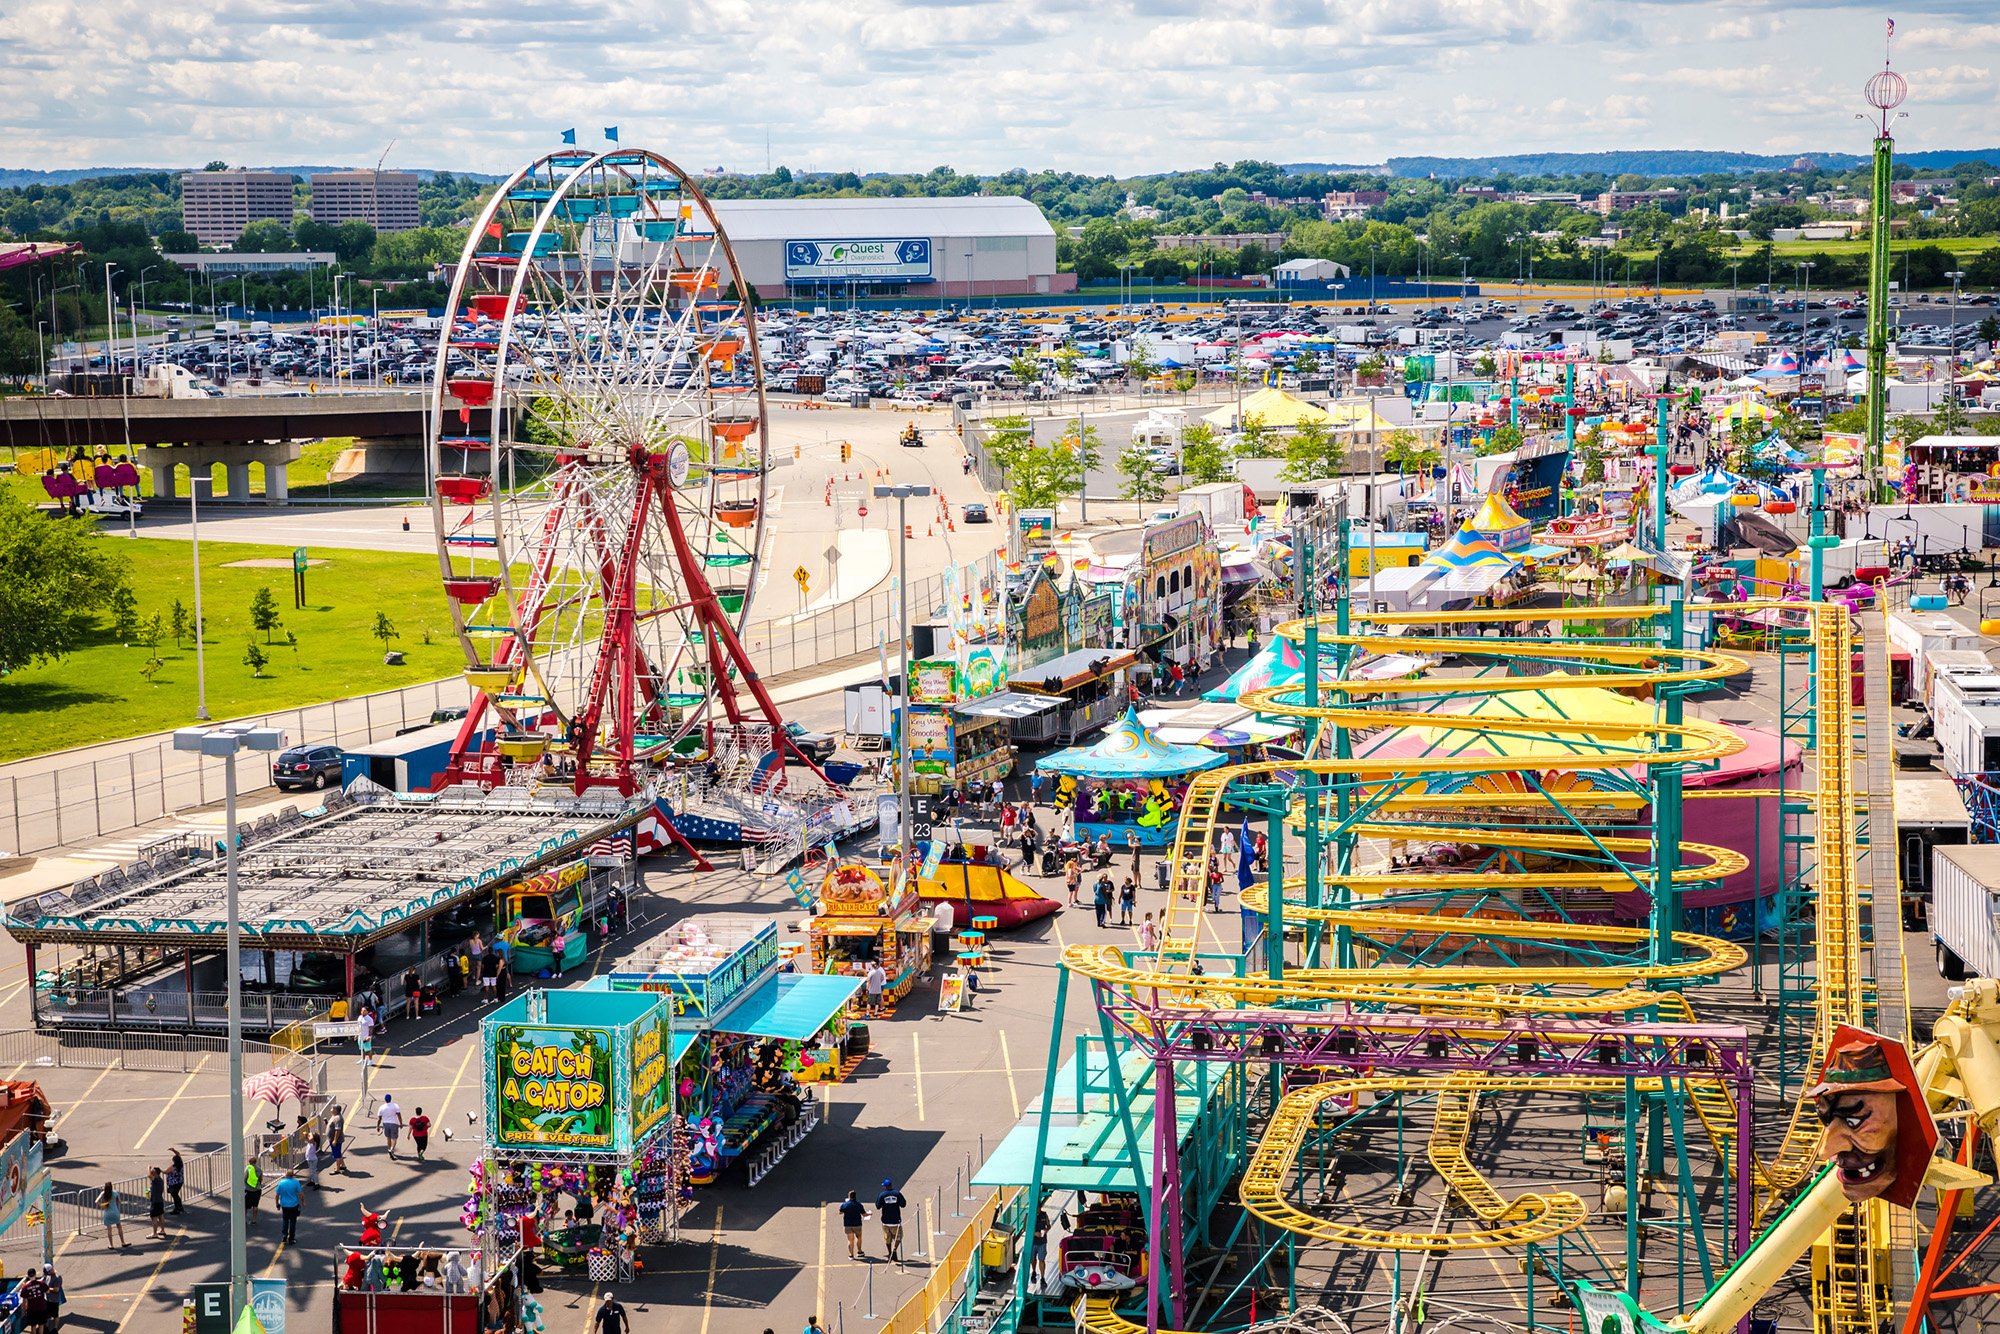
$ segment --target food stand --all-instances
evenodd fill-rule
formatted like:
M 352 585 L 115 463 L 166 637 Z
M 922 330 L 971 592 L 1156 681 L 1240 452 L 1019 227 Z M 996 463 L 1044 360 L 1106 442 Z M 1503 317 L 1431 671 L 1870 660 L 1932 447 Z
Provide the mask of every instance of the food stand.
M 855 860 L 832 866 L 820 884 L 816 910 L 808 925 L 811 970 L 814 974 L 864 978 L 871 964 L 880 963 L 887 978 L 883 995 L 893 1002 L 909 994 L 920 976 L 930 970 L 932 920 L 908 879 L 892 891 L 879 872 Z
M 1116 849 L 1126 846 L 1127 834 L 1136 835 L 1140 845 L 1156 847 L 1170 845 L 1177 828 L 1179 808 L 1187 776 L 1225 763 L 1228 757 L 1220 751 L 1193 746 L 1172 745 L 1159 740 L 1141 722 L 1135 709 L 1129 708 L 1097 744 L 1062 751 L 1039 762 L 1039 770 L 1060 776 L 1055 793 L 1055 804 L 1071 806 L 1078 838 L 1106 836 Z
M 1127 673 L 1138 657 L 1132 651 L 1086 648 L 1014 673 L 1011 682 L 1013 693 L 1055 701 L 1054 709 L 1016 719 L 1013 724 L 1014 739 L 1034 743 L 1058 742 L 1066 744 L 1118 717 L 1128 705 Z
M 990 688 L 975 695 L 967 678 L 952 659 L 929 658 L 910 665 L 911 687 L 907 710 L 896 710 L 895 743 L 899 748 L 907 740 L 910 747 L 910 790 L 933 795 L 950 786 L 1002 779 L 1013 772 L 1015 761 L 1007 711 L 977 707 L 993 696 Z

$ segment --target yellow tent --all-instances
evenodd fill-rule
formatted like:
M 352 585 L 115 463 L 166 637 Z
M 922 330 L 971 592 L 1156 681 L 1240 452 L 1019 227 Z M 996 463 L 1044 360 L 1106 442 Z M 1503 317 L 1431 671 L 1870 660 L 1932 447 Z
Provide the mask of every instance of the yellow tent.
M 1267 428 L 1282 429 L 1295 427 L 1307 422 L 1324 423 L 1330 419 L 1327 412 L 1287 392 L 1266 386 L 1242 399 L 1240 415 L 1242 421 L 1256 416 Z M 1232 402 L 1205 416 L 1203 420 L 1218 427 L 1228 427 L 1236 424 L 1239 418 L 1238 407 Z
M 1715 420 L 1720 423 L 1734 422 L 1755 418 L 1767 421 L 1774 419 L 1778 414 L 1771 407 L 1743 398 L 1714 413 Z
M 1336 429 L 1359 431 L 1391 431 L 1398 429 L 1397 424 L 1382 416 L 1369 401 L 1336 401 L 1331 411 L 1331 419 Z

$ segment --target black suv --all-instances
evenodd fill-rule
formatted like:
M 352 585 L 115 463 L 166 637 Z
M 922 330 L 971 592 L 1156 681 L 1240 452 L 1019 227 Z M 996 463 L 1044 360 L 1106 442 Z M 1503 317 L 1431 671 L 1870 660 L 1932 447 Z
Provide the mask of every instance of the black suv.
M 272 766 L 272 781 L 281 791 L 304 787 L 323 789 L 330 785 L 338 787 L 341 781 L 343 754 L 337 747 L 322 745 L 292 748 L 279 754 Z

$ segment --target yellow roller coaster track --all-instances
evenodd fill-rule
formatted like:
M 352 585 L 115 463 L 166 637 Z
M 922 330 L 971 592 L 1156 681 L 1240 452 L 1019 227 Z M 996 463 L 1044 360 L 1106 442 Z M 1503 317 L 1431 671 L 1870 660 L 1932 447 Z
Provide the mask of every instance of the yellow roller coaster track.
M 1742 947 L 1713 937 L 1676 932 L 1682 960 L 1566 968 L 1463 967 L 1435 968 L 1287 969 L 1281 981 L 1195 973 L 1207 867 L 1230 785 L 1277 775 L 1377 776 L 1384 760 L 1315 758 L 1230 766 L 1192 777 L 1181 810 L 1160 944 L 1151 958 L 1134 962 L 1112 947 L 1071 946 L 1064 966 L 1095 981 L 1194 1010 L 1318 1001 L 1401 1005 L 1433 1013 L 1498 1014 L 1543 1011 L 1602 1014 L 1658 1005 L 1663 1015 L 1692 1022 L 1695 1012 L 1682 996 L 1645 990 L 1647 982 L 1715 976 L 1747 961 Z M 1737 753 L 1744 744 L 1730 732 L 1702 721 L 1582 722 L 1355 707 L 1355 697 L 1474 695 L 1669 685 L 1722 680 L 1749 670 L 1741 656 L 1704 650 L 1549 641 L 1441 638 L 1421 641 L 1424 652 L 1632 669 L 1615 675 L 1487 676 L 1327 682 L 1320 689 L 1341 702 L 1307 706 L 1298 685 L 1249 691 L 1239 702 L 1253 710 L 1352 731 L 1414 727 L 1440 732 L 1574 741 L 1581 752 L 1561 756 L 1563 770 L 1627 770 L 1654 764 L 1698 765 Z M 1848 612 L 1836 604 L 1809 606 L 1815 662 L 1840 664 L 1814 680 L 1817 738 L 1814 787 L 1785 797 L 1808 800 L 1818 816 L 1818 1005 L 1812 1061 L 1818 1064 L 1834 1024 L 1859 1022 L 1863 994 L 1855 886 Z M 1452 1186 L 1484 1220 L 1508 1225 L 1453 1239 L 1321 1220 L 1283 1203 L 1281 1188 L 1320 1100 L 1362 1090 L 1437 1091 L 1437 1079 L 1338 1080 L 1286 1095 L 1244 1181 L 1244 1203 L 1257 1216 L 1307 1236 L 1351 1244 L 1427 1248 L 1517 1244 L 1541 1228 L 1576 1226 L 1554 1196 L 1503 1201 L 1447 1147 Z M 1430 933 L 1500 942 L 1525 939 L 1637 945 L 1645 930 L 1394 912 L 1352 906 L 1307 908 L 1287 896 L 1286 916 L 1373 933 Z M 1353 895 L 1566 886 L 1648 889 L 1633 870 L 1614 872 L 1324 875 Z M 1649 840 L 1439 823 L 1421 828 L 1425 838 L 1570 853 L 1652 851 Z M 1754 1163 L 1759 1218 L 1809 1174 L 1818 1129 L 1802 1101 L 1775 1160 Z M 1377 614 L 1354 618 L 1375 624 L 1468 624 L 1529 619 L 1554 623 L 1655 618 L 1667 608 L 1576 608 L 1537 613 Z M 1684 1080 L 1719 1159 L 1733 1172 L 1737 1112 L 1733 1092 L 1719 1080 Z M 1383 809 L 1417 807 L 1464 811 L 1520 804 L 1521 792 L 1389 796 Z M 1502 773 L 1522 764 L 1505 756 L 1440 754 L 1398 761 L 1413 773 Z M 1676 870 L 1677 881 L 1710 880 L 1745 869 L 1740 853 L 1684 842 L 1703 862 Z M 1559 1078 L 1499 1079 L 1487 1076 L 1477 1090 L 1581 1088 L 1595 1081 Z M 1084 1313 L 1086 1327 L 1121 1334 L 1135 1328 L 1094 1299 Z M 1406 646 L 1376 635 L 1320 635 L 1321 648 Z M 1638 805 L 1638 794 L 1579 793 L 1580 804 Z M 1496 988 L 1579 987 L 1595 995 L 1514 995 Z M 1409 838 L 1410 827 L 1367 824 L 1357 834 Z M 1279 626 L 1274 634 L 1297 643 L 1307 638 L 1305 620 Z M 1242 895 L 1247 908 L 1266 908 L 1265 889 L 1254 887 Z M 1454 1085 L 1468 1117 L 1475 1090 Z M 1799 603 L 1756 602 L 1744 606 L 1801 610 Z M 1841 1293 L 1857 1313 L 1869 1298 Z M 1607 1080 L 1606 1091 L 1623 1091 L 1624 1080 Z

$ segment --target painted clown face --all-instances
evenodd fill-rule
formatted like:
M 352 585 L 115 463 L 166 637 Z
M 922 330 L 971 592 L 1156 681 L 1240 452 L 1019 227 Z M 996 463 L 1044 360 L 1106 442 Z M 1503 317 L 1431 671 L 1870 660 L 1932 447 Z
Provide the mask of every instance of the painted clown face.
M 1815 1097 L 1815 1111 L 1824 1127 L 1817 1156 L 1835 1164 L 1842 1193 L 1851 1202 L 1881 1197 L 1897 1180 L 1898 1098 L 1894 1092 L 1830 1090 Z

